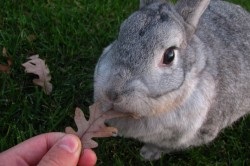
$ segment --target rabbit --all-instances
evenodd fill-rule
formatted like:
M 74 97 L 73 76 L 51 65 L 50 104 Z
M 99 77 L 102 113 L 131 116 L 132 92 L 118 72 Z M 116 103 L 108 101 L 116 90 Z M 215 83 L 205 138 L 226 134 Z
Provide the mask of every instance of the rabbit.
M 141 156 L 146 160 L 156 160 L 165 154 L 209 143 L 217 137 L 220 131 L 240 118 L 249 114 L 250 110 L 250 14 L 239 6 L 228 2 L 217 0 L 179 0 L 175 4 L 162 0 L 140 0 L 140 8 L 125 20 L 121 25 L 117 39 L 104 49 L 95 67 L 94 80 L 94 100 L 100 103 L 102 111 L 112 110 L 135 115 L 138 118 L 124 117 L 109 120 L 108 124 L 117 128 L 120 136 L 137 139 L 145 144 L 140 151 Z

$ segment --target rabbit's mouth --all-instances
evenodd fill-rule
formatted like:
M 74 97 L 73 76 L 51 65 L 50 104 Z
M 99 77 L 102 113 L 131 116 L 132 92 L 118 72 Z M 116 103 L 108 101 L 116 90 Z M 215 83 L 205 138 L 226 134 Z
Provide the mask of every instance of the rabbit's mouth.
M 136 119 L 139 119 L 143 116 L 138 113 L 134 111 L 130 110 L 127 109 L 119 104 L 108 101 L 102 102 L 104 101 L 101 101 L 99 102 L 101 106 L 101 110 L 105 112 L 106 111 L 111 110 L 123 113 L 128 114 L 127 118 L 128 117 Z
M 124 113 L 128 115 L 127 118 L 139 119 L 143 117 L 144 116 L 136 112 L 131 112 L 133 111 L 119 109 L 119 107 L 112 107 L 112 110 L 115 111 Z

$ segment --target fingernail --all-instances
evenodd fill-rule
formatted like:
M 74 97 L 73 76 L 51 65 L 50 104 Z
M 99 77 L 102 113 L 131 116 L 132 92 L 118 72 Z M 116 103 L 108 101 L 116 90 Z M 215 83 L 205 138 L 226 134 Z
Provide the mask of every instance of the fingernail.
M 65 136 L 61 139 L 59 143 L 59 147 L 60 147 L 69 152 L 70 153 L 75 153 L 77 150 L 79 145 L 78 140 L 73 136 L 71 135 L 67 135 Z

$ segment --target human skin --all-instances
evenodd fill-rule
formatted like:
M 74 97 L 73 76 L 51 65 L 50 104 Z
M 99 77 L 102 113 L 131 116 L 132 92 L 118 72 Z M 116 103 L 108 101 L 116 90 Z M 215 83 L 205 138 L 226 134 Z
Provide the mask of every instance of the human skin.
M 92 150 L 88 149 L 81 150 L 82 145 L 78 137 L 74 136 L 74 135 L 57 132 L 47 133 L 36 136 L 29 139 L 1 153 L 0 154 L 0 162 L 1 160 L 0 166 L 10 165 L 13 166 L 30 166 L 34 165 L 43 166 L 77 166 L 75 165 L 84 166 L 91 166 L 95 165 L 97 159 L 96 155 Z

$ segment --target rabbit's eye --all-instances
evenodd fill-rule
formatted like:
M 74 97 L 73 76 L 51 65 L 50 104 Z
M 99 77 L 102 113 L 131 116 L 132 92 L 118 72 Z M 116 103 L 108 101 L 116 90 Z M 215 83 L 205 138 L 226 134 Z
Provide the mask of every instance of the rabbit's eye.
M 161 63 L 168 65 L 169 64 L 174 60 L 175 56 L 174 47 L 169 47 L 171 48 L 168 48 L 165 52 L 163 56 L 163 62 Z

